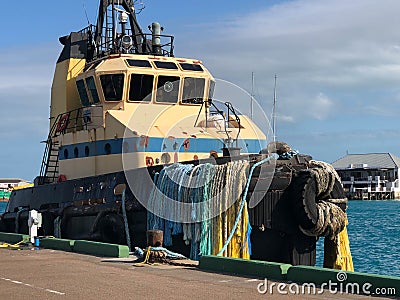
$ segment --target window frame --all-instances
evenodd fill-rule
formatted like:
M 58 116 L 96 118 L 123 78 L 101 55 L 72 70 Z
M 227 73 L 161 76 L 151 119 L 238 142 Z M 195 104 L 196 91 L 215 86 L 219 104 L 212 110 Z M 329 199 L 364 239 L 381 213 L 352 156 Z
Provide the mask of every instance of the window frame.
M 167 61 L 153 60 L 152 62 L 154 65 L 156 69 L 161 70 L 175 71 L 179 71 L 180 70 L 178 65 L 175 62 L 171 61 Z M 158 63 L 172 64 L 175 65 L 176 68 L 168 68 L 158 67 L 157 64 Z
M 186 62 L 181 62 L 180 61 L 179 66 L 182 70 L 184 72 L 191 72 L 200 73 L 204 73 L 205 71 L 202 65 L 201 64 L 197 64 Z M 200 67 L 201 70 L 188 69 L 183 67 L 183 65 L 187 65 L 196 66 Z
M 125 61 L 128 67 L 131 68 L 135 68 L 146 69 L 144 70 L 149 69 L 153 69 L 153 66 L 149 60 L 141 59 L 125 59 Z M 150 65 L 148 66 L 137 66 L 131 65 L 130 66 L 129 61 L 143 61 L 148 63 Z
M 91 106 L 91 102 L 88 91 L 86 84 L 86 82 L 85 78 L 80 78 L 82 79 L 77 79 L 76 82 L 75 86 L 76 86 L 78 93 L 80 102 L 83 108 L 84 107 L 89 107 Z M 88 102 L 86 106 L 83 102 L 83 101 L 81 93 L 81 91 L 84 91 L 86 95 L 87 100 Z M 81 82 L 83 83 L 83 88 L 85 89 L 81 90 L 78 86 L 78 83 Z
M 99 89 L 97 88 L 96 79 L 95 75 L 91 75 L 87 77 L 86 77 L 84 81 L 85 81 L 86 87 L 89 92 L 88 94 L 89 94 L 91 104 L 96 105 L 101 104 L 101 99 L 99 93 Z M 98 102 L 95 102 L 94 99 L 92 91 L 93 90 L 89 88 L 88 81 L 91 77 L 92 81 L 93 79 L 94 89 L 96 92 L 98 100 Z
M 152 103 L 154 98 L 155 92 L 155 87 L 156 79 L 157 75 L 153 73 L 145 74 L 147 73 L 129 73 L 128 76 L 129 81 L 128 79 L 127 98 L 127 102 L 130 103 L 142 103 L 147 104 Z M 148 76 L 152 76 L 153 78 L 153 82 L 151 92 L 151 96 L 149 101 L 143 101 L 145 100 L 140 101 L 132 100 L 130 98 L 131 84 L 132 76 L 134 75 L 139 75 Z
M 181 77 L 182 85 L 182 92 L 180 102 L 181 105 L 190 106 L 198 106 L 203 104 L 204 102 L 208 93 L 208 91 L 206 94 L 207 88 L 207 78 L 203 77 L 194 77 L 189 75 L 182 78 Z M 202 103 L 184 103 L 184 92 L 185 86 L 184 86 L 186 78 L 195 79 L 201 79 L 204 81 L 203 92 L 203 96 L 201 97 Z
M 208 81 L 208 85 L 206 98 L 208 99 L 212 99 L 214 97 L 215 91 L 216 83 L 215 79 L 211 79 L 211 77 Z M 210 93 L 212 89 L 212 95 L 210 98 Z
M 120 72 L 103 72 L 99 74 L 98 75 L 98 76 L 100 83 L 102 94 L 103 99 L 105 103 L 115 103 L 124 102 L 126 89 L 126 72 Z M 105 95 L 103 86 L 101 78 L 103 77 L 101 76 L 106 76 L 109 75 L 122 75 L 123 77 L 123 81 L 121 99 L 119 100 L 107 100 Z
M 181 98 L 181 93 L 182 83 L 181 85 L 182 78 L 181 76 L 168 74 L 156 74 L 156 79 L 154 87 L 155 91 L 154 92 L 154 98 L 153 103 L 156 104 L 160 104 L 167 105 L 165 104 L 171 105 L 175 105 L 180 104 Z M 174 77 L 179 78 L 179 86 L 177 94 L 177 101 L 175 102 L 167 102 L 157 101 L 157 95 L 159 79 L 161 77 Z

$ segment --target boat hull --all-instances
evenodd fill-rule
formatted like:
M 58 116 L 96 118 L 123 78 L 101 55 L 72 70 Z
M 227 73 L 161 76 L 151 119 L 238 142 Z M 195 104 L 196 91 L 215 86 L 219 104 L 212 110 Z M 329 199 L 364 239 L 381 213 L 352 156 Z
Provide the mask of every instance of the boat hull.
M 42 213 L 43 223 L 38 235 L 49 236 L 55 236 L 68 239 L 83 239 L 120 244 L 126 244 L 126 240 L 123 220 L 121 195 L 114 195 L 114 187 L 120 184 L 127 184 L 126 175 L 123 171 L 104 175 L 89 177 L 33 187 L 13 192 L 7 209 L 3 215 L 0 224 L 0 231 L 23 233 L 29 233 L 27 222 L 29 210 L 35 209 Z M 297 224 L 293 224 L 290 212 L 287 208 L 282 209 L 280 202 L 285 191 L 289 185 L 294 171 L 304 169 L 309 156 L 285 161 L 276 161 L 271 167 L 275 169 L 272 181 L 261 174 L 259 169 L 255 169 L 254 175 L 250 182 L 249 194 L 247 200 L 254 197 L 258 203 L 255 207 L 249 209 L 250 222 L 253 229 L 251 237 L 253 250 L 253 258 L 271 261 L 310 265 L 315 265 L 315 239 L 306 236 L 299 231 Z M 132 239 L 132 246 L 146 247 L 147 218 L 148 212 L 136 198 L 128 187 L 126 193 L 126 208 L 130 234 Z M 189 256 L 191 247 L 185 244 L 181 235 L 172 236 L 172 245 L 170 249 Z M 161 172 L 162 166 L 154 166 L 144 169 L 152 178 L 156 172 Z M 244 157 L 231 158 L 227 157 L 220 157 L 213 161 L 218 164 L 224 164 L 233 159 L 243 159 Z M 262 155 L 245 156 L 252 164 L 266 157 Z M 186 162 L 196 164 L 209 162 L 205 160 Z M 266 180 L 271 183 L 267 186 L 262 183 Z M 134 172 L 128 176 L 136 176 Z M 144 170 L 137 170 L 138 174 Z

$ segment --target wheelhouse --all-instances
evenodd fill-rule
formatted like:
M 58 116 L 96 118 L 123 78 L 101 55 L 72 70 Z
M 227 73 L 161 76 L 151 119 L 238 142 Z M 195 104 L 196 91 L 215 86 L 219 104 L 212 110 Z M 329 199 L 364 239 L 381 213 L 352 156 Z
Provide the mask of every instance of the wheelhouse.
M 208 99 L 212 98 L 215 84 L 214 79 L 200 61 L 187 59 L 165 58 L 149 56 L 116 55 L 100 61 L 96 61 L 86 66 L 85 71 L 76 77 L 76 85 L 82 107 L 87 107 L 101 105 L 105 110 L 112 109 L 124 109 L 125 105 L 140 104 L 198 106 Z

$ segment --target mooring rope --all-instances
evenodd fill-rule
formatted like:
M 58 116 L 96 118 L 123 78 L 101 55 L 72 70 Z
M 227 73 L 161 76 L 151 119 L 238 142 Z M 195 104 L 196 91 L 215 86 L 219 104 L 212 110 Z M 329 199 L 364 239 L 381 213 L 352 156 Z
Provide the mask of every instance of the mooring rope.
M 177 163 L 163 168 L 154 180 L 155 184 L 149 198 L 148 229 L 161 229 L 164 233 L 164 246 L 172 246 L 172 236 L 183 232 L 183 239 L 187 245 L 190 245 L 191 259 L 198 259 L 199 255 L 208 255 L 218 251 L 229 238 L 229 244 L 236 231 L 235 243 L 225 250 L 225 255 L 241 257 L 242 256 L 249 257 L 250 242 L 249 237 L 251 230 L 247 209 L 243 208 L 246 203 L 246 198 L 241 196 L 247 180 L 248 161 L 235 161 L 221 165 L 203 164 L 196 166 Z M 194 223 L 182 223 L 165 220 L 155 214 L 160 211 L 171 220 L 185 219 Z M 166 204 L 167 198 L 175 200 L 172 204 Z M 188 205 L 190 209 L 182 210 L 182 204 Z M 221 212 L 216 217 L 212 218 L 215 212 Z
M 306 235 L 320 237 L 318 236 L 332 237 L 337 236 L 346 226 L 347 215 L 338 205 L 342 204 L 347 206 L 347 198 L 339 199 L 330 199 L 329 197 L 333 190 L 335 181 L 340 181 L 340 178 L 333 166 L 325 162 L 322 162 L 313 160 L 309 162 L 310 167 L 310 171 L 316 182 L 317 191 L 316 192 L 316 196 L 319 200 L 316 204 L 318 215 L 318 220 L 316 225 L 310 229 L 305 229 L 300 226 L 301 231 Z
M 242 214 L 243 209 L 246 203 L 246 200 L 251 180 L 255 168 L 269 161 L 273 158 L 273 156 L 269 156 L 263 160 L 253 165 L 250 171 L 247 181 L 244 193 L 242 199 L 239 211 L 236 218 L 234 225 L 231 231 L 229 236 L 221 250 L 218 252 L 217 256 L 222 256 L 223 252 L 224 252 L 231 241 L 234 234 L 236 230 Z
M 315 196 L 320 200 L 316 202 L 316 206 L 318 214 L 317 224 L 312 228 L 306 230 L 300 226 L 300 230 L 305 234 L 309 236 L 321 237 L 325 237 L 324 250 L 324 267 L 348 271 L 354 271 L 348 236 L 346 227 L 348 223 L 346 211 L 340 207 L 340 205 L 347 209 L 347 198 L 333 199 L 329 197 L 334 189 L 335 182 L 341 182 L 340 178 L 333 166 L 327 163 L 318 161 L 310 161 L 310 171 L 316 182 L 317 191 Z

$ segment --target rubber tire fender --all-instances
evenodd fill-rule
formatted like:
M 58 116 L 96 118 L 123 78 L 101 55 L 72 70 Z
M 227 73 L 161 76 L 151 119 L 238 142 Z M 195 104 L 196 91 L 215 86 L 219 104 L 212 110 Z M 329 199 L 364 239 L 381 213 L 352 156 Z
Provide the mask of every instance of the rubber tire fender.
M 42 214 L 42 226 L 40 230 L 41 230 L 44 236 L 53 236 L 54 234 L 54 220 L 55 218 L 53 214 L 49 211 L 44 211 L 40 213 Z
M 345 192 L 341 183 L 338 179 L 335 179 L 335 182 L 332 191 L 329 196 L 330 199 L 343 199 L 347 198 L 345 194 Z M 344 211 L 342 212 L 346 212 L 347 208 L 347 201 L 344 203 L 336 204 Z
M 119 244 L 126 244 L 125 232 L 123 219 L 121 215 L 113 213 L 109 213 L 102 217 L 97 224 L 97 228 L 99 232 L 101 241 L 106 243 Z
M 288 192 L 290 193 L 291 200 L 291 204 L 292 212 L 298 224 L 303 228 L 307 230 L 308 229 L 314 228 L 317 223 L 319 218 L 318 211 L 316 204 L 319 200 L 317 197 L 317 184 L 315 179 L 311 172 L 307 171 L 301 171 L 293 175 L 291 184 L 288 188 Z

